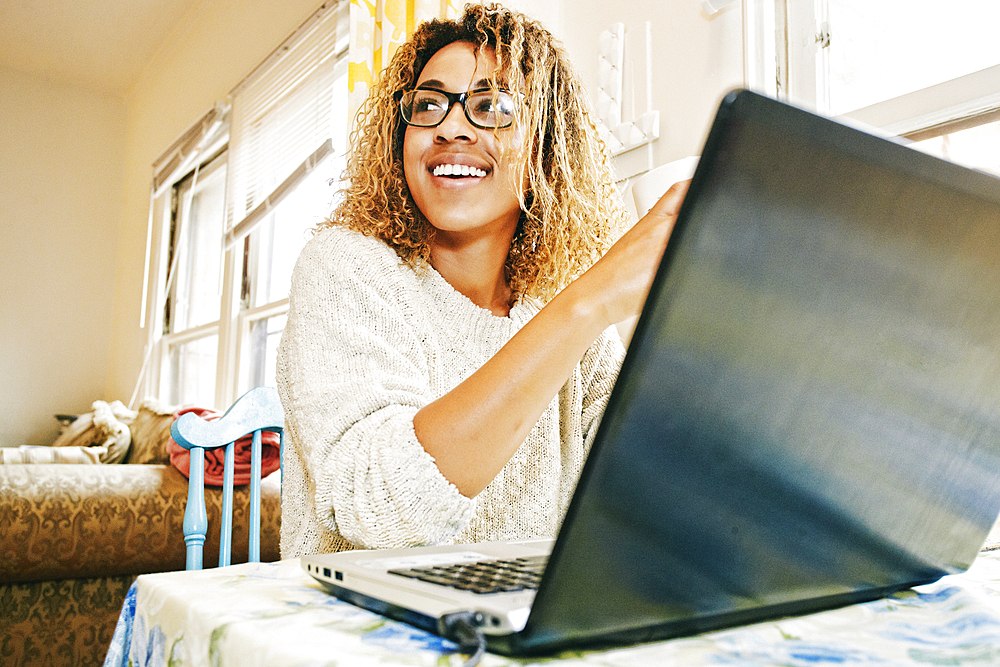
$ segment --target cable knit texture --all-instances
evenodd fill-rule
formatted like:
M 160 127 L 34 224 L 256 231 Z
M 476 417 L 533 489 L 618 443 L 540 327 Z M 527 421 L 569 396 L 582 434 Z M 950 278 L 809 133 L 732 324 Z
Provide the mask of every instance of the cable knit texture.
M 621 363 L 624 346 L 613 327 L 593 344 L 508 464 L 475 499 L 466 498 L 442 474 L 415 436 L 412 421 L 418 409 L 453 389 L 493 356 L 540 308 L 530 301 L 517 302 L 507 317 L 497 317 L 457 292 L 433 268 L 411 270 L 383 242 L 335 227 L 318 233 L 303 250 L 293 275 L 288 318 L 278 352 L 277 383 L 286 414 L 287 440 L 283 470 L 281 553 L 283 558 L 355 548 L 380 548 L 553 536 L 558 530 Z

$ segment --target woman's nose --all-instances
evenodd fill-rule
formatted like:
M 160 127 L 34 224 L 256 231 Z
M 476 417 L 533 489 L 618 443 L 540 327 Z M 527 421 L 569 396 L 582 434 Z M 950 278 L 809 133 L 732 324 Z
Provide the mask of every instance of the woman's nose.
M 460 139 L 469 140 L 475 140 L 475 129 L 467 119 L 462 103 L 455 102 L 448 111 L 445 117 L 437 127 L 437 135 L 443 140 L 456 140 Z

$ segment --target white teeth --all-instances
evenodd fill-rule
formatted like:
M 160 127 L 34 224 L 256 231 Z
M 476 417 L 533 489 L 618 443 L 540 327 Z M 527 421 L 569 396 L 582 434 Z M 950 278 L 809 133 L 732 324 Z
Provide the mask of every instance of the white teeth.
M 485 177 L 487 173 L 485 170 L 467 165 L 449 164 L 443 164 L 435 167 L 432 172 L 434 176 L 462 176 Z

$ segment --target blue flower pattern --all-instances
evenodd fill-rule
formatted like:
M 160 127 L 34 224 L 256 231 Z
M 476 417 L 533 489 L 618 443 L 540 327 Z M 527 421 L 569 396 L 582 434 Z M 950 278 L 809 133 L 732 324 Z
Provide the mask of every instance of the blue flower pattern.
M 440 637 L 401 623 L 391 622 L 386 622 L 376 629 L 365 633 L 362 637 L 363 642 L 384 648 L 394 653 L 410 653 L 416 650 L 432 651 L 443 654 L 454 653 L 458 647 L 453 643 Z
M 159 625 L 154 626 L 147 634 L 145 630 L 145 618 L 139 614 L 135 621 L 133 640 L 133 647 L 130 664 L 134 667 L 166 667 L 166 648 L 167 638 Z
M 128 650 L 132 643 L 132 631 L 136 608 L 136 596 L 137 588 L 134 582 L 128 590 L 114 633 L 109 649 L 104 662 L 104 667 L 128 667 Z

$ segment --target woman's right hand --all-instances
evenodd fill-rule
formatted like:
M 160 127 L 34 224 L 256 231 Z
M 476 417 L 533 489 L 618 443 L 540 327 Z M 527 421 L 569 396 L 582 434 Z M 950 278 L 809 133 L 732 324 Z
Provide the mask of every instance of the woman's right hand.
M 650 210 L 612 246 L 606 254 L 578 279 L 580 289 L 585 287 L 592 297 L 598 300 L 597 306 L 605 318 L 606 327 L 623 321 L 640 313 L 671 233 L 690 181 L 686 180 L 672 185 Z

